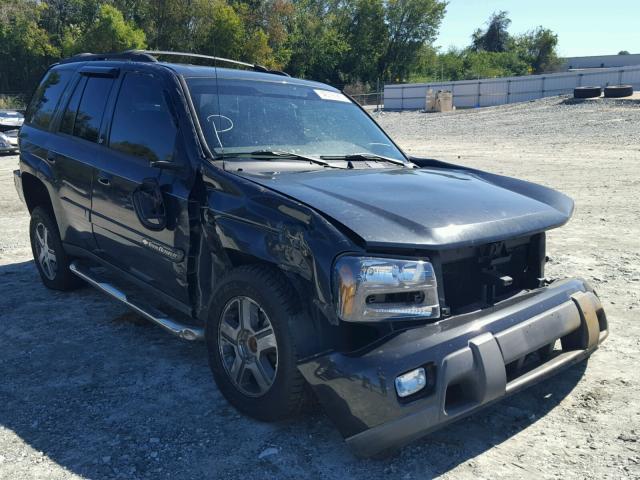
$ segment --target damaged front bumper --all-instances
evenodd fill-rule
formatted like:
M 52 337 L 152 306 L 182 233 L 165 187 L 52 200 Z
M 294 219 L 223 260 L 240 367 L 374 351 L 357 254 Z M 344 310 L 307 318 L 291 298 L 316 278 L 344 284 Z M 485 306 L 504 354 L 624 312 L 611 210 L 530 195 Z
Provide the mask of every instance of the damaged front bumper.
M 601 303 L 588 284 L 580 279 L 569 279 L 513 298 L 486 310 L 449 318 L 436 323 L 404 331 L 372 349 L 357 355 L 333 353 L 315 358 L 300 365 L 301 371 L 355 453 L 361 456 L 371 456 L 387 449 L 401 446 L 556 372 L 589 356 L 608 335 L 608 325 Z M 397 395 L 394 385 L 396 377 L 419 367 L 424 367 L 429 377 L 425 388 L 410 397 L 402 399 Z M 561 349 L 550 350 L 557 340 Z

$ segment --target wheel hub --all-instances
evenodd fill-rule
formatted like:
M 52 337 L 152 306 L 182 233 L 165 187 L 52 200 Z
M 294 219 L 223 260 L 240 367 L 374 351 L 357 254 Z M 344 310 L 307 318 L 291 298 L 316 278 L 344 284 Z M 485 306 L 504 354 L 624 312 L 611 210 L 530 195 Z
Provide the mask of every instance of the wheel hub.
M 247 330 L 242 330 L 239 335 L 236 344 L 236 346 L 240 351 L 244 359 L 248 361 L 252 361 L 255 359 L 258 349 L 258 343 L 255 335 L 251 332 Z

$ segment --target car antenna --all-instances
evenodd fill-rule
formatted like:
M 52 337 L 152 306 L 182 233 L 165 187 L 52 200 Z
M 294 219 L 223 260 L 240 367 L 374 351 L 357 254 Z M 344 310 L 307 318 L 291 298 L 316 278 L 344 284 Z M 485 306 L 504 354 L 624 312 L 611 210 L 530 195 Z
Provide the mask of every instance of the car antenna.
M 219 117 L 222 113 L 221 110 L 219 92 L 219 88 L 217 70 L 217 60 L 214 60 L 214 74 L 215 80 L 216 100 L 218 109 L 218 113 Z M 220 138 L 218 134 L 217 128 L 214 119 L 212 125 L 221 149 L 222 169 L 226 170 L 225 162 L 224 147 Z M 213 44 L 214 57 L 217 57 L 216 50 L 216 43 L 214 39 Z

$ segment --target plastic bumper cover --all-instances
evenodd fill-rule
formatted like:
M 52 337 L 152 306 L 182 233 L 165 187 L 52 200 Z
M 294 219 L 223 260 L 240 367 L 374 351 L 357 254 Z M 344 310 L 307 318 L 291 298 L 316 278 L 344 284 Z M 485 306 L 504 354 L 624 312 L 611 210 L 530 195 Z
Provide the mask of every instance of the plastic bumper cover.
M 301 365 L 300 369 L 357 455 L 370 456 L 389 448 L 400 446 L 464 416 L 585 358 L 596 349 L 608 334 L 607 320 L 600 301 L 585 281 L 572 279 L 556 283 L 504 303 L 481 313 L 452 317 L 437 323 L 405 331 L 372 350 L 356 357 L 334 353 L 314 359 Z M 396 376 L 422 366 L 429 366 L 433 376 L 432 384 L 412 399 L 403 400 L 397 397 L 394 386 Z M 517 375 L 507 375 L 508 367 L 519 366 L 528 355 L 556 342 L 560 340 L 562 349 L 551 354 L 535 367 Z

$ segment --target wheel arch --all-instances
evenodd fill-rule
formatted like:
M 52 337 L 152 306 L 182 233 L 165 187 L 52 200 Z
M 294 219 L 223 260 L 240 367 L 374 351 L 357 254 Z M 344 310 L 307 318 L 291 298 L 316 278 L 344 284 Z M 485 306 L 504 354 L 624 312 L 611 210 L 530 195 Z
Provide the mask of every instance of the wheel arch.
M 32 213 L 36 207 L 40 206 L 46 209 L 53 217 L 55 220 L 55 215 L 49 191 L 43 182 L 35 176 L 29 173 L 23 172 L 21 176 L 23 193 L 24 197 L 29 213 Z

